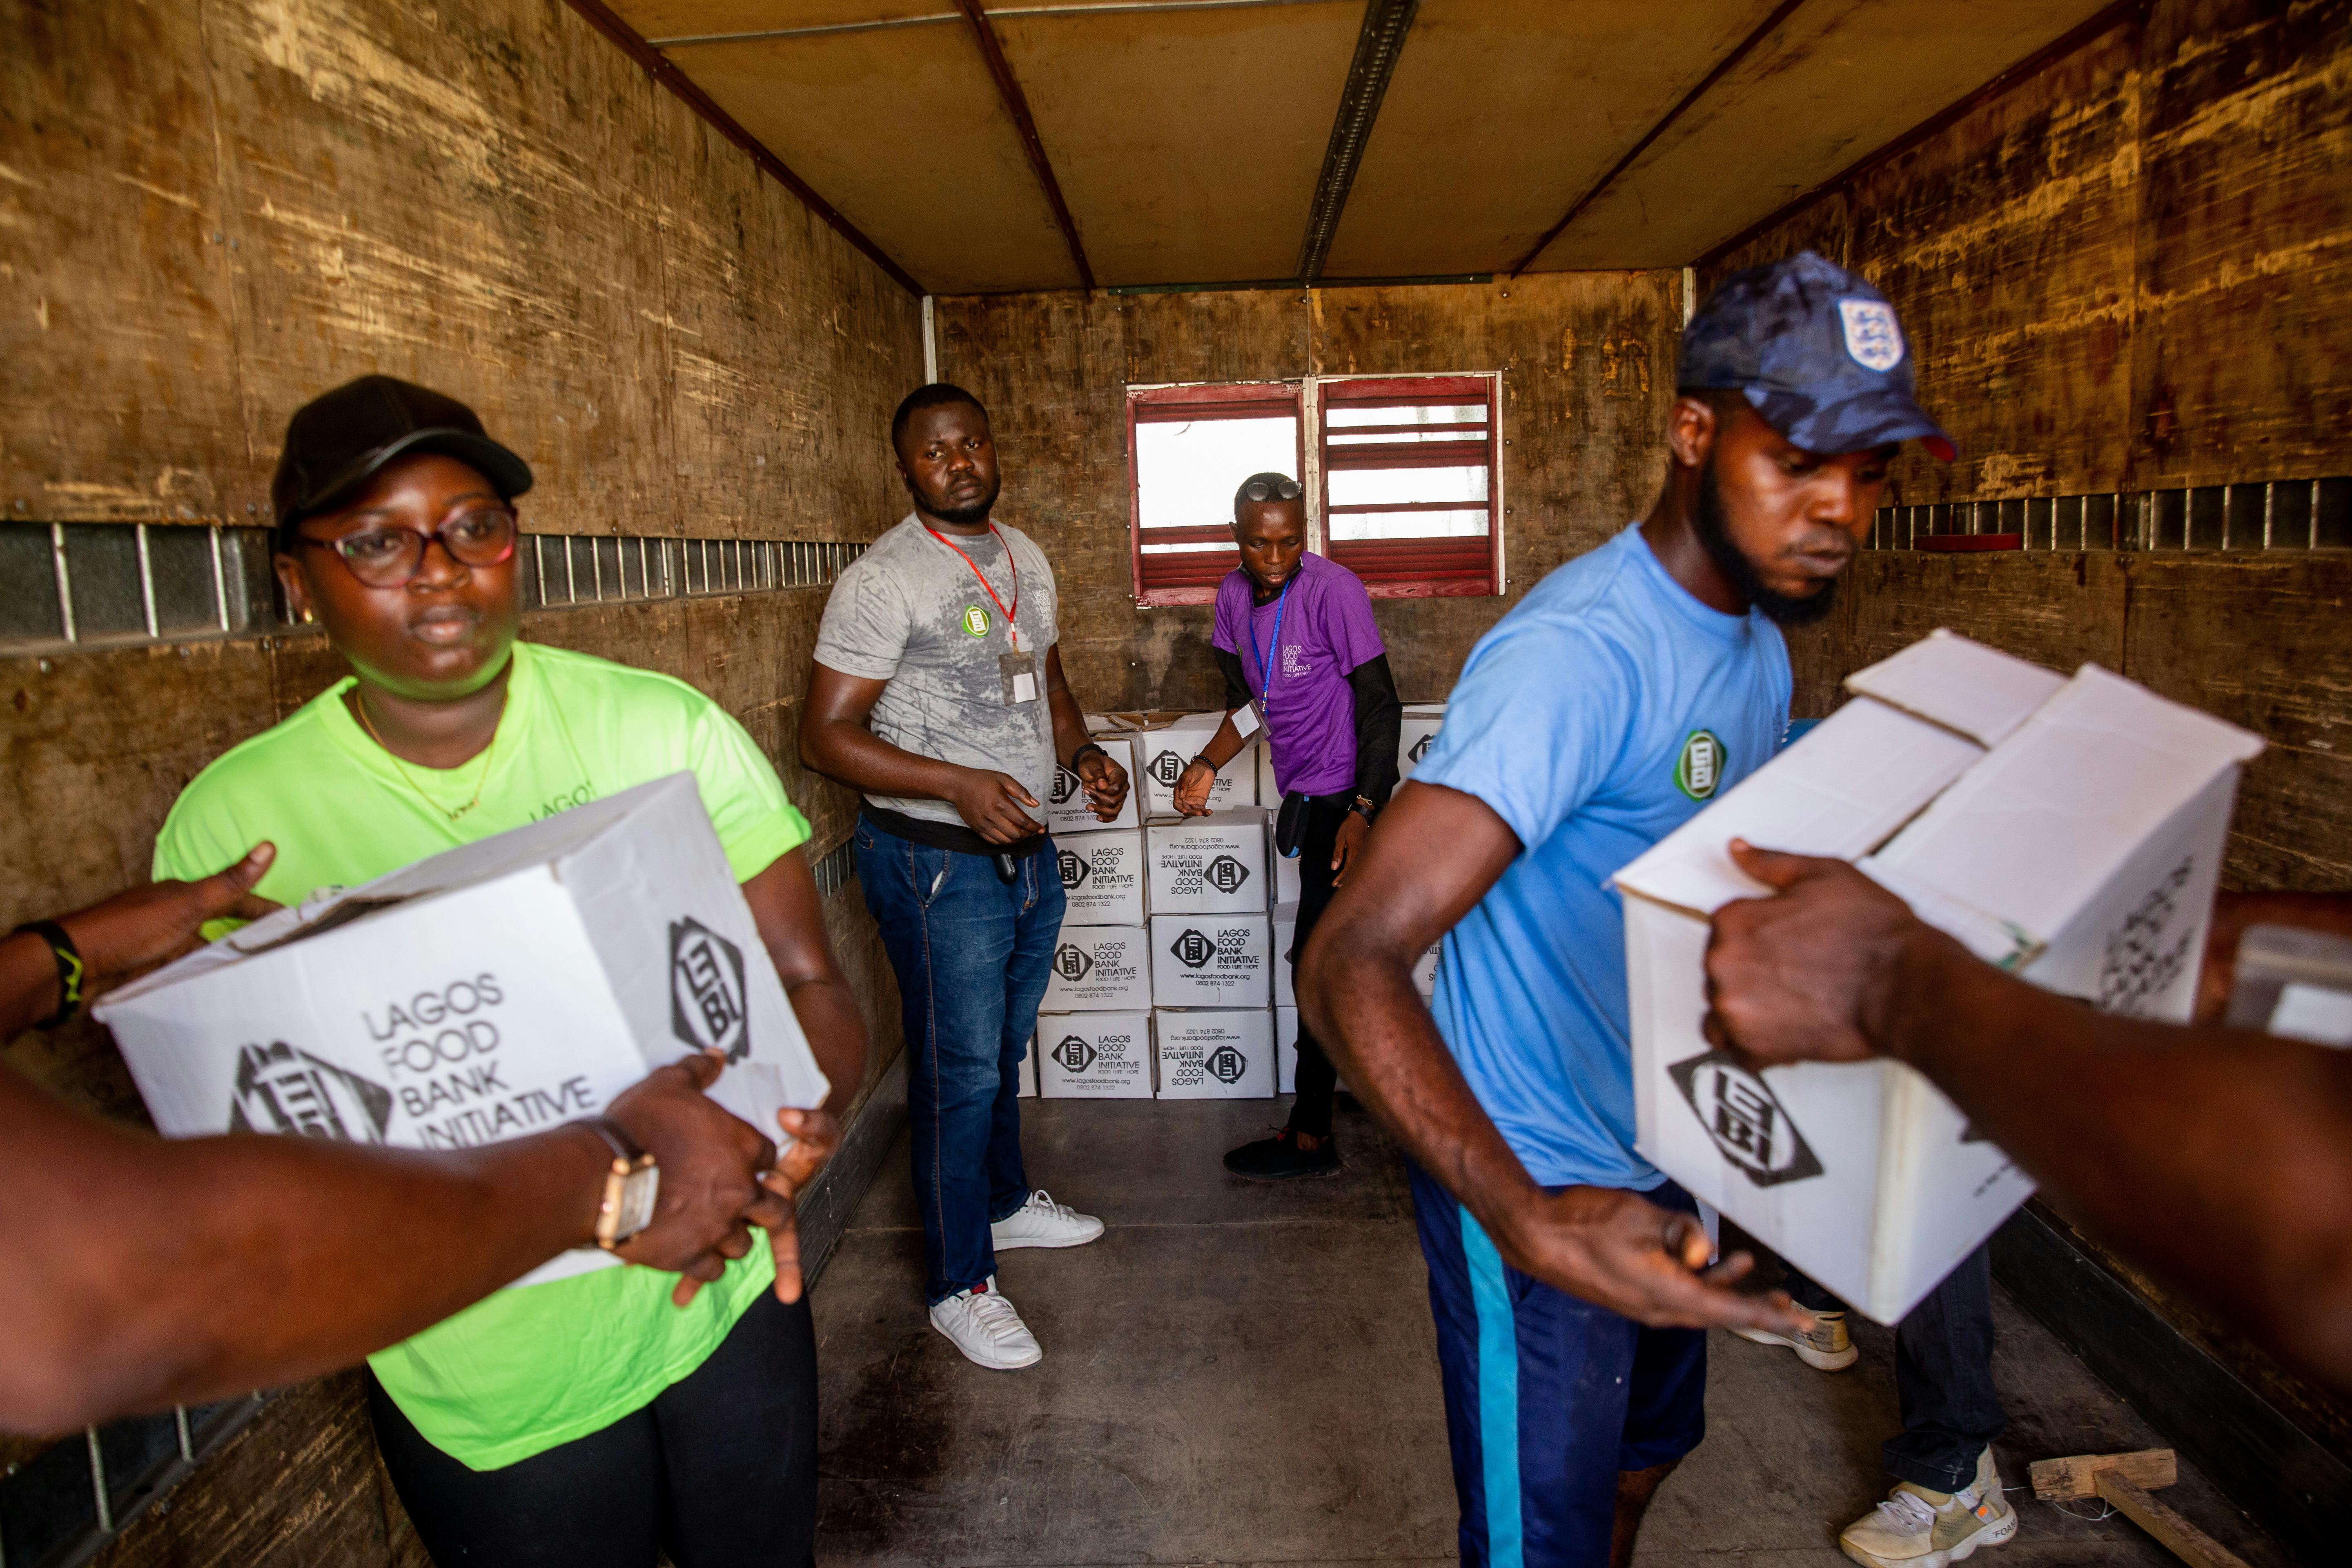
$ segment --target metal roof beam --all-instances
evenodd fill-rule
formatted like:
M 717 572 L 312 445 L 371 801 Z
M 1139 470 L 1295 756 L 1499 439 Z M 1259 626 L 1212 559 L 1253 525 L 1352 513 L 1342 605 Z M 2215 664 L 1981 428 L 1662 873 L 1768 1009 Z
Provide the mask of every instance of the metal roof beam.
M 1364 20 L 1335 121 L 1324 163 L 1313 195 L 1298 262 L 1297 273 L 1300 283 L 1313 283 L 1321 273 L 1393 69 L 1417 13 L 1419 0 L 1367 0 Z
M 1003 105 L 1013 122 L 1037 179 L 1067 246 L 1082 288 L 1092 290 L 1097 285 L 1075 224 L 1034 123 L 1024 92 L 1004 55 L 998 37 L 979 0 L 955 0 L 966 18 L 996 85 Z

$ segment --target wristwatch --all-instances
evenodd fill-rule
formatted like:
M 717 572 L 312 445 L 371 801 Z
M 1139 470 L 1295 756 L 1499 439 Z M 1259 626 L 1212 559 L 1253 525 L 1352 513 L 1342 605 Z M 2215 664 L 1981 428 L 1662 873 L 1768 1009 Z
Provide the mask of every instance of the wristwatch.
M 612 1150 L 613 1161 L 606 1173 L 593 1233 L 598 1246 L 611 1251 L 646 1227 L 652 1219 L 657 1194 L 659 1173 L 654 1157 L 638 1146 L 618 1124 L 608 1117 L 583 1118 L 579 1123 L 593 1131 Z

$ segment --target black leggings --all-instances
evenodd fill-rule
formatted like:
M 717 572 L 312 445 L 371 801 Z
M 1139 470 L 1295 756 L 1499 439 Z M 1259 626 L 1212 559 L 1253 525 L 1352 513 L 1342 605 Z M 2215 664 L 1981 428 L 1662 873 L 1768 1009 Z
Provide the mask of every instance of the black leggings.
M 492 1568 L 653 1568 L 664 1550 L 679 1568 L 809 1568 L 813 1563 L 817 1407 L 814 1336 L 807 1298 L 789 1307 L 764 1293 L 700 1367 L 640 1409 L 593 1433 L 499 1469 L 477 1472 L 435 1447 L 417 1431 L 371 1373 L 367 1391 L 375 1434 L 391 1478 L 429 1554 L 440 1568 L 478 1563 Z
M 1301 890 L 1293 944 L 1289 953 L 1277 955 L 1277 961 L 1295 963 L 1334 895 L 1331 865 L 1339 828 L 1348 819 L 1348 796 L 1309 797 L 1299 863 Z M 1322 1138 L 1330 1136 L 1337 1076 L 1333 1064 L 1302 1020 L 1297 1036 L 1297 1060 L 1295 1078 L 1296 1098 L 1286 1124 L 1292 1131 Z

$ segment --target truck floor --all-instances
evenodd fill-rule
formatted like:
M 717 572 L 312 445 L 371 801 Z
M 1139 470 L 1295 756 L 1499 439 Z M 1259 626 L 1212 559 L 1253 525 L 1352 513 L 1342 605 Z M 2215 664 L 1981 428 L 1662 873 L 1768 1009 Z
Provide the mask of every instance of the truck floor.
M 924 1318 L 921 1248 L 903 1134 L 825 1270 L 814 1300 L 824 1389 L 818 1559 L 828 1568 L 866 1564 L 1012 1565 L 1433 1563 L 1455 1557 L 1454 1510 L 1424 1276 L 1400 1157 L 1363 1116 L 1342 1113 L 1339 1131 L 1347 1168 L 1336 1177 L 1261 1187 L 1227 1177 L 1219 1155 L 1281 1117 L 1281 1101 L 1026 1101 L 1024 1110 L 1030 1181 L 1108 1226 L 1104 1238 L 1081 1249 L 1013 1251 L 1000 1263 L 1000 1285 L 1038 1335 L 1045 1360 L 1025 1372 L 991 1373 L 966 1363 Z M 1812 1373 L 1789 1353 L 1717 1333 L 1710 1347 L 1709 1437 L 1660 1491 L 1636 1552 L 1644 1568 L 1748 1563 L 1778 1568 L 1841 1564 L 1835 1532 L 1885 1492 L 1877 1446 L 1897 1426 L 1889 1331 L 1859 1322 L 1860 1363 L 1840 1374 Z M 2030 1458 L 2160 1446 L 2163 1440 L 2001 1293 L 1996 1372 L 2011 1425 L 1997 1450 L 2006 1483 L 2022 1488 Z M 2174 1559 L 2120 1516 L 2095 1523 L 2019 1491 L 2020 1534 L 1976 1559 L 1995 1568 L 2173 1564 Z M 2186 1463 L 2166 1499 L 2257 1568 L 2283 1568 L 2288 1560 Z

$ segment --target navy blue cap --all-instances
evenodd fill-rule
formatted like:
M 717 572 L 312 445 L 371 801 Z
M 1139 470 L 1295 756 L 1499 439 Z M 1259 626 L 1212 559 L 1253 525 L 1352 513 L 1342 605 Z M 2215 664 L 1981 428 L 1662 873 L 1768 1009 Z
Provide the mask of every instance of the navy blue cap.
M 1838 455 L 1915 438 L 1945 462 L 1957 456 L 1956 444 L 1916 403 L 1914 363 L 1894 307 L 1873 285 L 1808 249 L 1780 261 L 1743 270 L 1725 280 L 1697 310 L 1685 330 L 1677 390 L 1738 389 L 1766 422 L 1796 445 L 1814 453 Z

